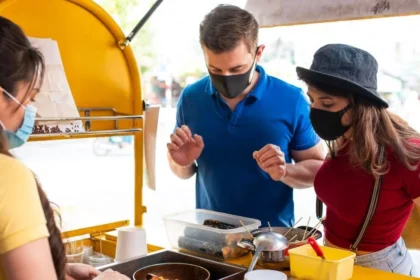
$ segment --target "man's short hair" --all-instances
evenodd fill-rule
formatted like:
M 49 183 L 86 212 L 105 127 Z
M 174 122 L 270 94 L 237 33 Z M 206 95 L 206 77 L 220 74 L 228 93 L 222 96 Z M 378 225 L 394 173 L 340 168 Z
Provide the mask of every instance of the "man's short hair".
M 200 44 L 215 53 L 220 53 L 233 50 L 242 42 L 244 42 L 250 52 L 255 52 L 257 47 L 259 26 L 253 15 L 247 11 L 236 6 L 224 4 L 218 6 L 205 16 L 204 20 L 200 23 Z

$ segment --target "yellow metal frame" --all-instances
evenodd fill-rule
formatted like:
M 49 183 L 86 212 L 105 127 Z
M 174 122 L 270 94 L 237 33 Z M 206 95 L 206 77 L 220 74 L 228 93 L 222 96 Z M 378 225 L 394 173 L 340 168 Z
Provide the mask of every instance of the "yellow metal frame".
M 143 115 L 142 84 L 138 66 L 132 49 L 129 45 L 124 48 L 120 48 L 118 42 L 125 40 L 125 35 L 113 18 L 92 0 L 0 0 L 0 15 L 11 20 L 20 26 L 29 37 L 50 38 L 58 42 L 67 78 L 77 107 L 90 108 L 106 107 L 113 108 L 121 115 Z M 143 172 L 143 132 L 134 132 L 135 177 L 134 196 L 134 226 L 142 226 L 143 222 L 142 216 L 146 211 L 142 198 Z M 90 234 L 89 242 L 95 243 L 97 233 L 111 231 L 119 227 L 129 225 L 129 220 L 127 220 L 63 233 L 63 238 L 75 237 L 86 234 Z M 119 128 L 143 128 L 143 120 L 123 120 L 118 122 Z M 113 130 L 115 122 L 110 121 L 103 121 L 91 124 L 91 130 Z M 105 246 L 112 256 L 115 252 L 115 241 L 107 241 Z M 31 139 L 36 141 L 69 139 L 62 136 L 45 138 Z M 91 117 L 104 115 L 97 112 L 92 112 Z M 80 135 L 73 138 L 87 138 L 87 136 Z M 101 136 L 113 136 L 111 134 Z

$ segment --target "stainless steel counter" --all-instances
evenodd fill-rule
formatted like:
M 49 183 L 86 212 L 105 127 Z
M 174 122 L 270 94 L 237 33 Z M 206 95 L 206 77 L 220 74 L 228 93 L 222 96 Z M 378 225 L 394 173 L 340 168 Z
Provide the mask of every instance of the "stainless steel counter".
M 151 265 L 162 263 L 174 262 L 177 263 L 187 263 L 201 266 L 209 270 L 211 276 L 211 280 L 243 280 L 246 270 L 244 267 L 237 266 L 224 263 L 189 255 L 174 251 L 164 250 L 149 254 L 147 256 L 121 263 L 115 263 L 104 266 L 98 268 L 101 272 L 109 268 L 124 274 L 132 279 L 134 272 L 141 268 Z

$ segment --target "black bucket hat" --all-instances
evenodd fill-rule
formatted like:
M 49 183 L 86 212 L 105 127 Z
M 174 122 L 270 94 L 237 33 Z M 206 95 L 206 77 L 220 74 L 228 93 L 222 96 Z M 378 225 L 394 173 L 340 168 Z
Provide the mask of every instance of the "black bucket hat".
M 369 53 L 365 51 L 348 45 L 340 44 L 329 44 L 322 47 L 314 54 L 314 58 L 310 69 L 306 69 L 301 67 L 296 68 L 298 77 L 309 82 L 331 85 L 354 93 L 375 105 L 379 107 L 383 107 L 388 108 L 388 104 L 377 92 L 377 82 L 378 64 L 375 58 Z

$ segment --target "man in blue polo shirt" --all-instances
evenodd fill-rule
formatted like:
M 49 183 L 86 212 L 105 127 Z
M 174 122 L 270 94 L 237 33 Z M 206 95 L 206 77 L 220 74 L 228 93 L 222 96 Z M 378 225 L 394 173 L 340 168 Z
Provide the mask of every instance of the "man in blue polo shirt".
M 309 117 L 309 105 L 301 89 L 266 74 L 264 69 L 258 64 L 265 46 L 257 46 L 259 25 L 253 16 L 245 10 L 229 5 L 220 5 L 207 14 L 200 26 L 200 39 L 209 75 L 184 89 L 178 102 L 177 115 L 177 126 L 168 145 L 168 158 L 172 171 L 179 177 L 185 179 L 192 177 L 196 172 L 196 207 L 259 219 L 264 223 L 268 221 L 274 226 L 283 226 L 290 227 L 294 221 L 293 188 L 303 188 L 312 186 L 316 170 L 322 164 L 323 156 L 322 147 L 318 138 L 311 125 Z

